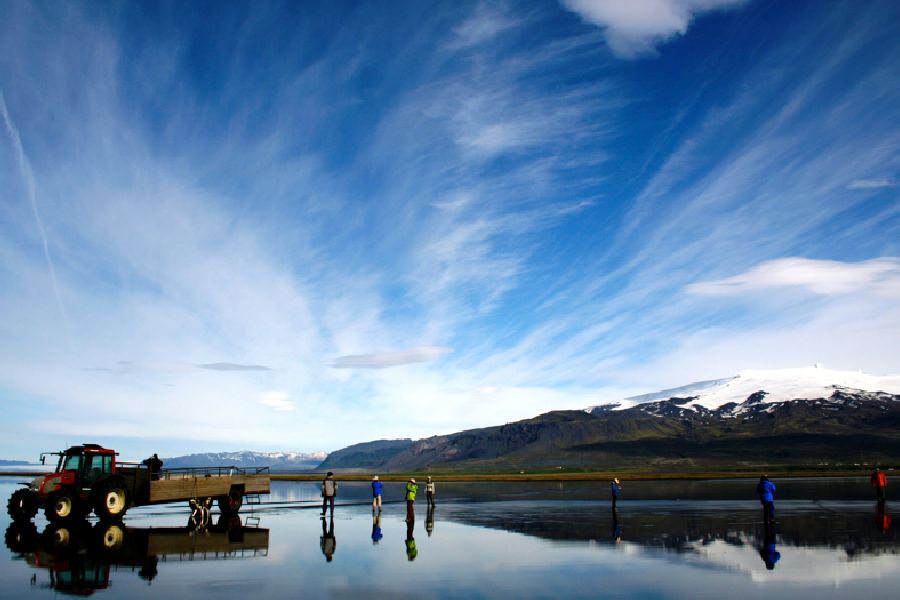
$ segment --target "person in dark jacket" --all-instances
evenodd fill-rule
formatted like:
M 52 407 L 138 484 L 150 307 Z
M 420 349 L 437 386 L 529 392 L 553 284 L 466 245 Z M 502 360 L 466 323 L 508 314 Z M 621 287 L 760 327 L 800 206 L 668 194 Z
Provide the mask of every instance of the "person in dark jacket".
M 611 496 L 612 510 L 616 510 L 617 501 L 622 488 L 618 478 L 614 478 L 610 485 L 611 491 Z
M 373 512 L 377 508 L 380 513 L 382 504 L 382 500 L 383 484 L 379 479 L 378 475 L 374 476 L 371 484 L 372 488 L 373 498 Z
M 764 521 L 767 523 L 775 520 L 774 497 L 774 493 L 776 489 L 775 484 L 770 481 L 767 476 L 763 475 L 760 479 L 756 489 L 758 495 L 764 511 Z
M 160 479 L 161 468 L 164 463 L 158 456 L 156 452 L 149 458 L 144 460 L 143 464 L 148 466 L 150 472 L 151 480 L 155 481 Z

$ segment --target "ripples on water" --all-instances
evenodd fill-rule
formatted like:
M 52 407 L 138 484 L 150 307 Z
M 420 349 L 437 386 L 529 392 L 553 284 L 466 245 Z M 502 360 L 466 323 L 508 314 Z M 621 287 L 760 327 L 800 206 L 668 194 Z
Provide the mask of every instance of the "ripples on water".
M 716 598 L 840 597 L 895 598 L 900 578 L 899 540 L 891 519 L 891 499 L 879 513 L 865 479 L 778 480 L 777 523 L 772 529 L 763 526 L 753 490 L 756 482 L 745 480 L 697 482 L 625 482 L 617 514 L 610 511 L 604 483 L 438 483 L 438 507 L 428 512 L 422 495 L 413 524 L 406 523 L 401 484 L 387 482 L 381 516 L 372 514 L 367 483 L 341 483 L 335 519 L 321 520 L 317 484 L 273 482 L 273 491 L 260 506 L 243 508 L 240 519 L 219 520 L 202 532 L 186 528 L 188 509 L 178 504 L 130 510 L 122 527 L 89 521 L 63 528 L 51 526 L 41 517 L 21 526 L 2 516 L 7 548 L 0 562 L 0 598 L 47 597 L 57 593 L 96 594 L 100 597 L 238 598 L 327 597 L 425 597 L 429 598 L 558 597 Z M 19 478 L 0 478 L 0 496 L 8 498 Z

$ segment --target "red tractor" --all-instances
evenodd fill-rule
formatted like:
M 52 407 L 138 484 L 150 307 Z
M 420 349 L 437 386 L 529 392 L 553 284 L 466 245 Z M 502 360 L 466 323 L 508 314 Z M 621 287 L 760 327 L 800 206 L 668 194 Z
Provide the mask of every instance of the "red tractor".
M 29 486 L 13 493 L 8 503 L 8 512 L 14 520 L 28 520 L 35 516 L 39 508 L 43 508 L 48 521 L 56 521 L 87 515 L 92 509 L 100 519 L 119 519 L 129 506 L 130 494 L 135 488 L 137 474 L 135 469 L 128 469 L 127 481 L 117 469 L 116 452 L 96 444 L 84 444 L 79 446 L 73 446 L 64 451 L 43 453 L 40 458 L 43 464 L 47 454 L 60 456 L 55 473 L 36 477 Z

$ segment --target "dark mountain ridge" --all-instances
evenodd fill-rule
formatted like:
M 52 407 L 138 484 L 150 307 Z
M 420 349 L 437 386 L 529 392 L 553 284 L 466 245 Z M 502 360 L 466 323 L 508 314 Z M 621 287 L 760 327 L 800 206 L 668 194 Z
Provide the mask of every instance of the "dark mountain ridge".
M 830 397 L 768 401 L 763 390 L 751 394 L 742 403 L 730 402 L 711 409 L 696 403 L 696 397 L 676 397 L 642 404 L 622 410 L 611 410 L 607 405 L 586 411 L 552 411 L 527 420 L 391 445 L 358 444 L 330 455 L 319 469 L 339 464 L 343 468 L 361 468 L 391 472 L 422 470 L 507 470 L 556 468 L 689 467 L 749 464 L 784 464 L 818 466 L 837 463 L 872 462 L 900 462 L 900 395 L 835 387 Z M 338 455 L 340 463 L 331 460 Z

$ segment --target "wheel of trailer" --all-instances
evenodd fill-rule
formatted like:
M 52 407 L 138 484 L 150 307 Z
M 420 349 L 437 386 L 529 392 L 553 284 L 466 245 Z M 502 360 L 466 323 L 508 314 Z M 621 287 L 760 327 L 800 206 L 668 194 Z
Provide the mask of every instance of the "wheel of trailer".
M 38 504 L 36 494 L 28 489 L 19 489 L 12 494 L 8 502 L 8 512 L 14 521 L 23 520 L 29 520 L 36 515 L 38 508 Z
M 38 538 L 37 530 L 33 522 L 13 521 L 6 530 L 5 537 L 5 542 L 8 548 L 13 552 L 19 554 L 23 554 L 35 551 L 37 546 Z
M 78 510 L 76 498 L 72 491 L 68 490 L 62 490 L 49 498 L 45 510 L 45 515 L 50 522 L 54 521 L 68 519 L 78 514 Z
M 122 482 L 116 479 L 112 479 L 103 484 L 98 495 L 97 494 L 94 510 L 98 517 L 102 519 L 117 519 L 122 517 L 127 509 L 128 501 L 128 496 L 127 491 Z
M 115 523 L 101 523 L 96 526 L 99 528 L 99 544 L 102 551 L 107 552 L 117 552 L 124 546 L 125 540 L 125 530 L 122 525 Z
M 223 496 L 218 499 L 218 504 L 222 514 L 237 514 L 242 506 L 243 496 L 241 490 L 237 488 L 232 488 L 227 496 Z

